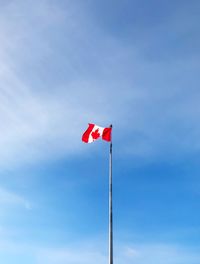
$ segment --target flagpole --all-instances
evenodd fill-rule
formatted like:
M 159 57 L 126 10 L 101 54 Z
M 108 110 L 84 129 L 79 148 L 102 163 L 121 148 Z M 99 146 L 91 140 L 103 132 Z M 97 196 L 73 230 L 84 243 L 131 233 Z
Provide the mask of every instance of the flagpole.
M 109 164 L 109 264 L 113 264 L 113 220 L 112 203 L 112 135 L 111 137 L 110 147 Z M 112 128 L 112 125 L 109 126 Z

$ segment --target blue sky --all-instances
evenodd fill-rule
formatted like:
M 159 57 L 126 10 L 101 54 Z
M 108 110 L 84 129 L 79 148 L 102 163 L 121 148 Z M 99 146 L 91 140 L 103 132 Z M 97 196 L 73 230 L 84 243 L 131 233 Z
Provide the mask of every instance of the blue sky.
M 199 175 L 200 133 L 199 78 L 200 54 L 199 1 L 173 0 L 168 1 L 148 0 L 101 1 L 87 0 L 64 1 L 44 0 L 27 1 L 17 0 L 2 0 L 0 11 L 0 203 L 0 262 L 4 264 L 89 264 L 93 263 L 102 264 L 107 262 L 108 248 L 108 160 L 109 144 L 100 140 L 92 144 L 81 143 L 81 137 L 89 121 L 105 127 L 113 123 L 113 154 L 114 260 L 116 264 L 161 264 L 200 264 L 200 182 Z

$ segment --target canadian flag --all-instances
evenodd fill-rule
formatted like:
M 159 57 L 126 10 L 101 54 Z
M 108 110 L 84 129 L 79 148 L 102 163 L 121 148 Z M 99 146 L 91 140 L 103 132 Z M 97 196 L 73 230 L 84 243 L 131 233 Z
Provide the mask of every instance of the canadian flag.
M 103 127 L 98 126 L 94 124 L 89 124 L 88 128 L 87 129 L 84 133 L 82 137 L 82 141 L 86 143 L 91 143 L 101 137 L 103 138 L 101 139 L 108 141 L 108 142 L 111 141 L 111 135 L 112 127 L 103 128 Z

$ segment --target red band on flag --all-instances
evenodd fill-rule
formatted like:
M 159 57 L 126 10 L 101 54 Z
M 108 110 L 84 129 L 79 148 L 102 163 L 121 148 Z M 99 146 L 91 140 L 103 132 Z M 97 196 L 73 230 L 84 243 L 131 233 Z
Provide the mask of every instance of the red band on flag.
M 88 128 L 84 133 L 82 137 L 82 141 L 86 143 L 88 143 L 89 139 L 89 137 L 95 125 L 93 124 L 89 124 Z
M 106 128 L 103 130 L 102 139 L 108 141 L 108 142 L 111 141 L 111 134 L 112 128 L 110 127 L 108 128 Z

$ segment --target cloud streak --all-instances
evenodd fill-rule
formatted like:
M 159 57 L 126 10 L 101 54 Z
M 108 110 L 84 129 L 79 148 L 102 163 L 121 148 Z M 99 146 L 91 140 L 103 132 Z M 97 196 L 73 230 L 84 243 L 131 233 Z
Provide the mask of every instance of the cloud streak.
M 199 262 L 200 258 L 200 256 L 198 252 L 198 249 L 195 249 L 185 248 L 179 245 L 161 244 L 149 244 L 144 245 L 138 245 L 134 247 L 125 247 L 124 250 L 124 255 L 120 257 L 120 259 L 118 263 L 121 263 L 122 259 L 124 259 L 124 263 L 128 264 L 130 263 L 143 264 L 148 262 L 153 263 L 174 264 L 177 263 L 183 264 L 189 262 L 195 264 Z
M 0 202 L 1 206 L 5 206 L 7 209 L 9 206 L 14 207 L 12 206 L 17 207 L 15 206 L 23 207 L 28 210 L 32 209 L 31 208 L 31 205 L 29 201 L 25 198 L 18 194 L 14 192 L 9 191 L 1 187 L 0 188 Z

